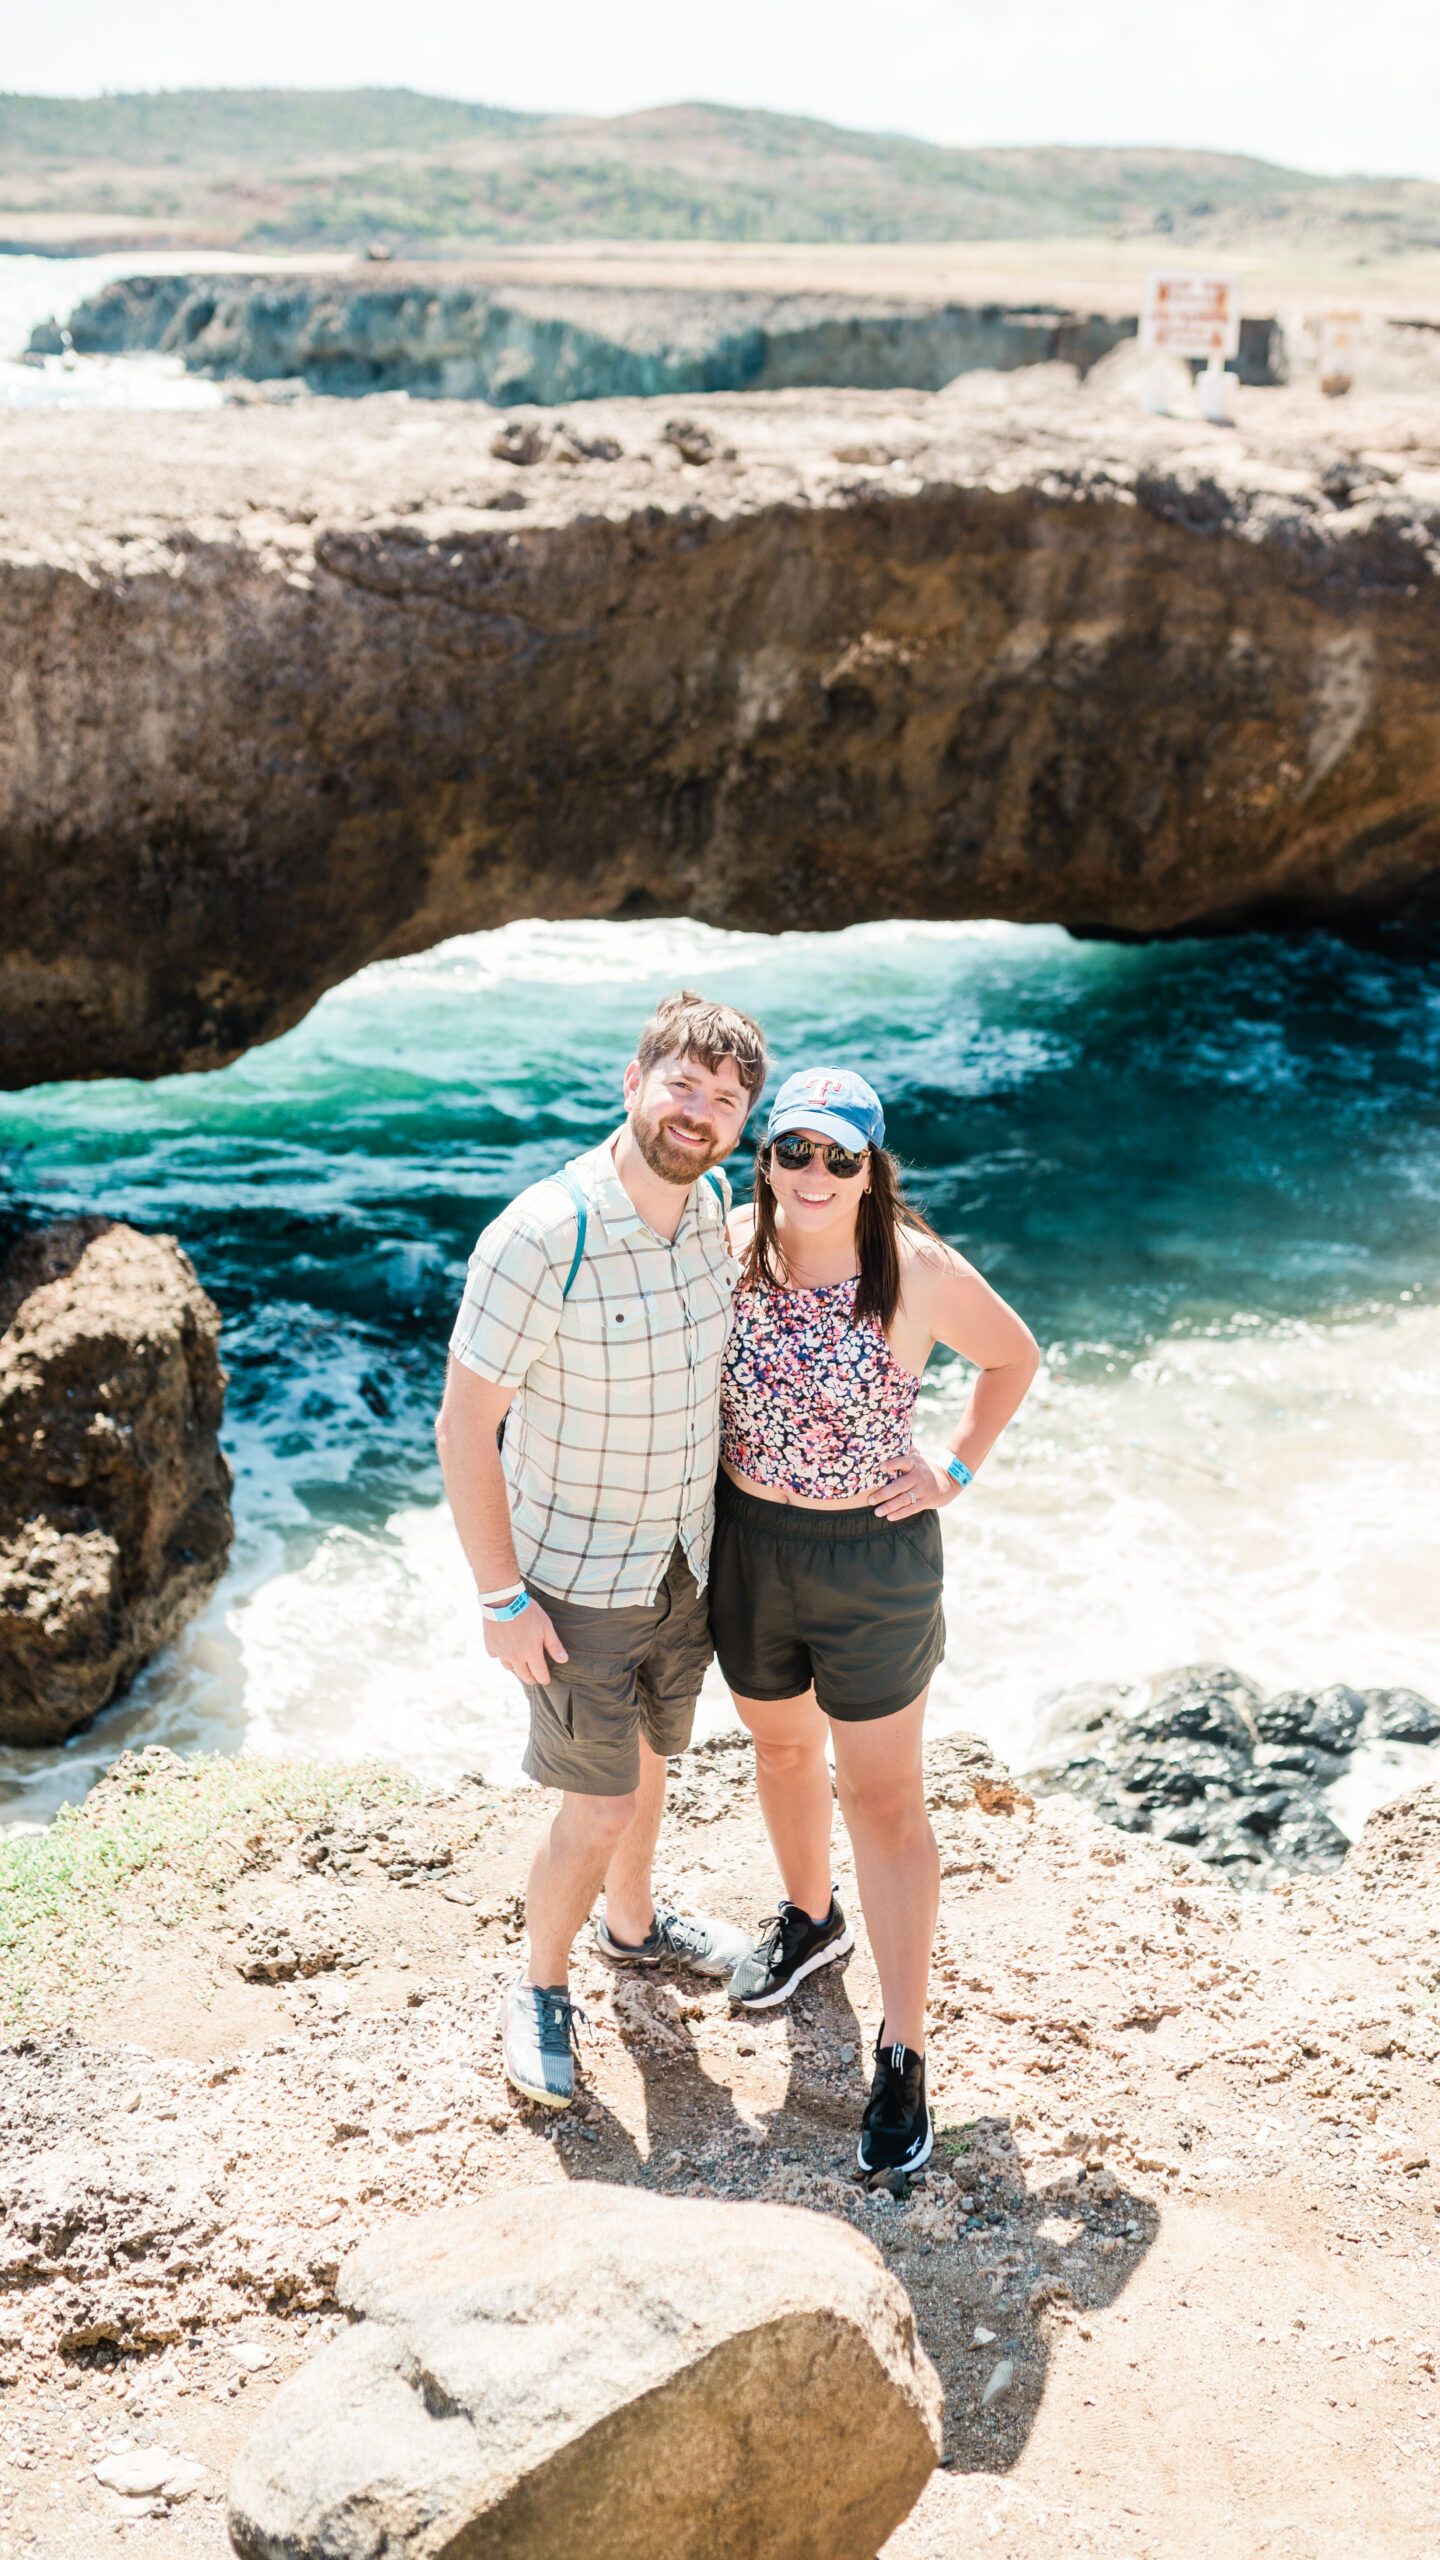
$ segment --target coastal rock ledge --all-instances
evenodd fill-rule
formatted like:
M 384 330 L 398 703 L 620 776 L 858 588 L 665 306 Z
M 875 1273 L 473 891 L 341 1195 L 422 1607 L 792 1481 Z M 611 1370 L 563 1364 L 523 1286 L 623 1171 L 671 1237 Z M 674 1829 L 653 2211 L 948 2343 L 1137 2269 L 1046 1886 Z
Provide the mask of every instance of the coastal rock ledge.
M 44 1745 L 61 1741 L 98 1712 L 204 1603 L 222 1573 L 232 1538 L 230 1470 L 217 1444 L 225 1381 L 219 1358 L 220 1317 L 175 1241 L 95 1217 L 60 1222 L 23 1238 L 0 1269 L 0 1744 Z
M 1081 380 L 1069 365 L 963 376 L 942 393 L 808 392 L 588 403 L 570 416 L 392 397 L 246 404 L 199 415 L 48 414 L 9 419 L 0 539 L 0 1083 L 212 1067 L 296 1022 L 322 991 L 365 964 L 515 918 L 689 914 L 728 928 L 831 928 L 864 919 L 1001 917 L 1126 936 L 1433 913 L 1440 895 L 1440 441 L 1433 404 L 1416 398 L 1339 407 L 1299 390 L 1240 390 L 1236 428 L 1141 415 L 1106 370 L 1132 360 L 1121 348 Z

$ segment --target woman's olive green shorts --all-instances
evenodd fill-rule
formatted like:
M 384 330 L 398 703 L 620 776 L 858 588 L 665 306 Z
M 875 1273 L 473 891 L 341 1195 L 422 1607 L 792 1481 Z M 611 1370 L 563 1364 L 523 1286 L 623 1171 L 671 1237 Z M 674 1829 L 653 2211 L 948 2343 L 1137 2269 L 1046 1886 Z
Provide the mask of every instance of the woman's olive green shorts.
M 727 1683 L 739 1696 L 770 1701 L 799 1696 L 813 1685 L 822 1712 L 842 1722 L 880 1719 L 910 1705 L 926 1687 L 945 1652 L 942 1548 L 938 1514 L 930 1508 L 908 1522 L 882 1520 L 870 1507 L 825 1514 L 765 1501 L 737 1489 L 723 1473 L 717 1483 L 715 1535 L 710 1568 L 710 1622 L 719 1663 Z

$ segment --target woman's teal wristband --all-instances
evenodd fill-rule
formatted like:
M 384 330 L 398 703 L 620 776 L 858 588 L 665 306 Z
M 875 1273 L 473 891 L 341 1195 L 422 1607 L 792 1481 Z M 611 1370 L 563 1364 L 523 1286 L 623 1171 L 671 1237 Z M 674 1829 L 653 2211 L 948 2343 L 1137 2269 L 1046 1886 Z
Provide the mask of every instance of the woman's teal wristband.
M 973 1472 L 956 1456 L 952 1455 L 947 1464 L 945 1473 L 963 1488 L 968 1487 L 973 1481 Z
M 519 1616 L 530 1604 L 530 1594 L 523 1590 L 514 1599 L 500 1607 L 487 1607 L 484 1612 L 487 1617 L 495 1621 L 509 1621 Z

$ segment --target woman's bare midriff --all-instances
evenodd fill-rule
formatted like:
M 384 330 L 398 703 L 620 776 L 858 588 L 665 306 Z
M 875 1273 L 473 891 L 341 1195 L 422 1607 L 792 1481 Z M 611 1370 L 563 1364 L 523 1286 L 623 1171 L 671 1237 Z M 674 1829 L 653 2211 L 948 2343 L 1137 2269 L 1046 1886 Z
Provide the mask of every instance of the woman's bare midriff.
M 796 1493 L 788 1488 L 759 1483 L 738 1472 L 723 1460 L 720 1471 L 739 1489 L 761 1501 L 818 1512 L 843 1512 L 870 1505 L 882 1497 L 889 1483 L 883 1480 L 868 1490 L 836 1498 L 813 1499 Z

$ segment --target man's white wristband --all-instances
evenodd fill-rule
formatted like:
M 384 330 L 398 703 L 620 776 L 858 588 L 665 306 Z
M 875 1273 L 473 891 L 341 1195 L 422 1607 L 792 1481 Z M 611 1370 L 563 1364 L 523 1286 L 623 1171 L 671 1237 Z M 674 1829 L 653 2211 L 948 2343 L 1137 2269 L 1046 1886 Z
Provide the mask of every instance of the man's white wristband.
M 512 1620 L 520 1615 L 530 1604 L 530 1595 L 522 1585 L 517 1593 L 501 1605 L 494 1605 L 487 1601 L 482 1603 L 483 1616 L 488 1620 L 496 1622 Z
M 482 1607 L 487 1608 L 498 1607 L 516 1598 L 525 1587 L 523 1580 L 517 1579 L 509 1585 L 491 1592 L 483 1592 L 478 1594 Z

